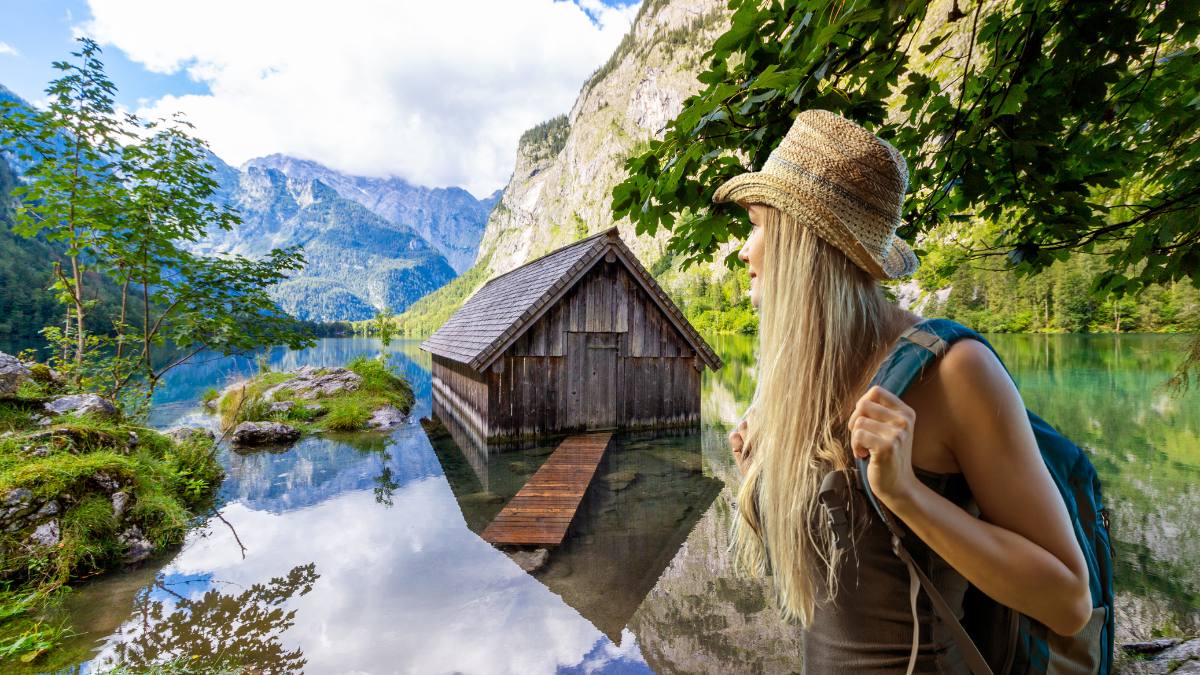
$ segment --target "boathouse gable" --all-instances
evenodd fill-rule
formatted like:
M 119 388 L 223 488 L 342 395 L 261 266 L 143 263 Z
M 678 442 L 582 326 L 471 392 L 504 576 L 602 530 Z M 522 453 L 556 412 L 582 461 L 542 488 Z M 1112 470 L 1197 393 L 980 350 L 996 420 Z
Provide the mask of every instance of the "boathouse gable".
M 721 361 L 612 229 L 561 248 L 487 283 L 445 324 L 420 346 L 433 355 L 434 414 L 447 413 L 481 441 L 521 438 L 578 430 L 688 425 L 699 421 L 700 374 L 704 367 L 719 368 Z

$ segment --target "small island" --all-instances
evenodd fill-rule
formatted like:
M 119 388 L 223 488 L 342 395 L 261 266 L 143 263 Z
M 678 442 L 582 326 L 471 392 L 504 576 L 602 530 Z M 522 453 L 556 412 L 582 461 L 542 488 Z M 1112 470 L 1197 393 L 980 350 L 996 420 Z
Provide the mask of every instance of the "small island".
M 388 431 L 405 422 L 414 402 L 413 390 L 404 379 L 392 373 L 384 360 L 358 357 L 344 367 L 322 367 L 305 366 L 287 371 L 265 371 L 247 380 L 228 385 L 222 392 L 210 391 L 205 398 L 205 405 L 219 416 L 219 426 L 236 447 L 285 444 L 296 440 L 304 433 L 329 432 Z

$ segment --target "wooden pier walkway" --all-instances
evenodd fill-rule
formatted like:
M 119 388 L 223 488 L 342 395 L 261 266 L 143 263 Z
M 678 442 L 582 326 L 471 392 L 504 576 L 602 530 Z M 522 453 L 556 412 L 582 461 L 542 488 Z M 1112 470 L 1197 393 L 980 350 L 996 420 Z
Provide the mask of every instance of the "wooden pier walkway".
M 491 544 L 535 545 L 555 546 L 561 543 L 612 436 L 612 432 L 597 432 L 567 437 L 480 535 Z

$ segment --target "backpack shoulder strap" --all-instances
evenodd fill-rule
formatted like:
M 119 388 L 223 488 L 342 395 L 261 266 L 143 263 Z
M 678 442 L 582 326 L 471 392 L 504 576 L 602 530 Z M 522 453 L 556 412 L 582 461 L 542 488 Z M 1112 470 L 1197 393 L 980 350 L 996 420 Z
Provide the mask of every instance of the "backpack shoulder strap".
M 871 386 L 877 385 L 900 397 L 922 376 L 924 370 L 947 352 L 951 344 L 963 338 L 977 339 L 992 348 L 978 333 L 958 323 L 943 319 L 932 319 L 919 322 L 903 333 L 871 381 Z M 891 515 L 876 498 L 868 480 L 868 460 L 855 457 L 860 484 L 872 508 L 879 516 L 891 535 L 893 552 L 905 563 L 910 575 L 914 615 L 917 584 L 926 592 L 942 622 L 949 628 L 962 655 L 973 675 L 992 675 L 992 670 L 942 595 L 915 562 L 903 544 L 901 531 L 894 522 Z M 917 624 L 914 623 L 914 658 L 917 644 Z M 910 658 L 910 672 L 915 661 Z

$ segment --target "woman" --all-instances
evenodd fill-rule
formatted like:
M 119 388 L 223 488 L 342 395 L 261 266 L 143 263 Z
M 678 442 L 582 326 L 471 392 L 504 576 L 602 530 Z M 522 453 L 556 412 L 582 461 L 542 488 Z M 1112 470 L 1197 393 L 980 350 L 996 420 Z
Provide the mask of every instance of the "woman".
M 754 228 L 739 256 L 750 268 L 750 300 L 760 313 L 758 383 L 749 415 L 729 437 L 742 475 L 733 544 L 739 565 L 755 574 L 769 574 L 782 614 L 805 627 L 805 667 L 810 672 L 966 672 L 962 657 L 926 600 L 910 612 L 910 581 L 905 565 L 891 553 L 889 535 L 854 489 L 849 506 L 855 525 L 851 548 L 843 555 L 817 498 L 826 473 L 851 468 L 854 456 L 869 457 L 868 480 L 875 494 L 907 529 L 910 550 L 960 617 L 968 582 L 997 601 L 1037 619 L 1057 633 L 1072 635 L 1085 626 L 1091 611 L 1087 568 L 1064 504 L 1040 456 L 1022 400 L 1003 367 L 986 346 L 974 340 L 960 340 L 901 399 L 867 383 L 899 335 L 922 318 L 887 302 L 878 280 L 909 276 L 918 266 L 914 253 L 896 234 L 908 178 L 906 162 L 892 146 L 856 124 L 825 110 L 804 110 L 761 170 L 737 176 L 719 188 L 713 200 L 736 202 L 747 208 Z

